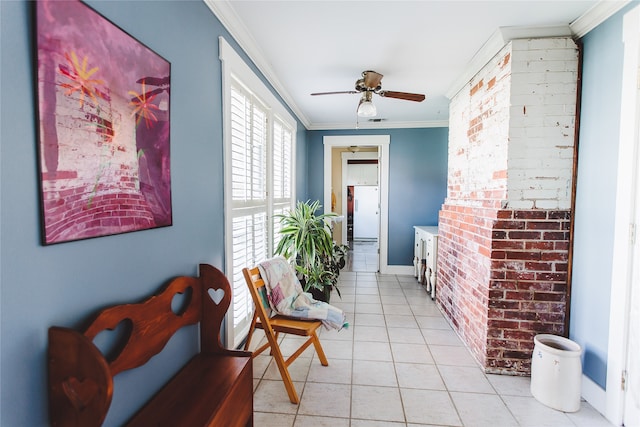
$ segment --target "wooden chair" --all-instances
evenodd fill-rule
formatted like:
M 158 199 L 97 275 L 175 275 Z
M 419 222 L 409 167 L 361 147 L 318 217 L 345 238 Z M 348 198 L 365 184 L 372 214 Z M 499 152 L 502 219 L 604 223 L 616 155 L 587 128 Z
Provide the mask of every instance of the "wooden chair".
M 269 306 L 266 297 L 265 283 L 261 276 L 258 267 L 250 268 L 244 268 L 243 273 L 255 306 L 255 310 L 251 325 L 244 349 L 248 350 L 255 328 L 263 329 L 267 338 L 267 342 L 252 353 L 254 357 L 260 354 L 269 347 L 279 370 L 291 402 L 295 404 L 299 403 L 299 399 L 287 367 L 312 344 L 313 344 L 322 366 L 328 366 L 328 362 L 316 332 L 321 327 L 322 322 L 318 320 L 302 320 L 280 315 L 270 317 L 267 311 Z M 278 343 L 279 333 L 308 337 L 306 341 L 290 356 L 285 361 Z

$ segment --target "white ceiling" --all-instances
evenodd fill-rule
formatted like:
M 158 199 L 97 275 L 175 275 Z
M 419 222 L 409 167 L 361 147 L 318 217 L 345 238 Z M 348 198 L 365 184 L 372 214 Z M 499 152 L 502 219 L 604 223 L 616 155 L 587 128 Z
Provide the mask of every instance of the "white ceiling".
M 285 100 L 307 129 L 351 129 L 356 127 L 356 109 L 360 96 L 356 94 L 310 96 L 312 92 L 352 90 L 362 71 L 373 70 L 383 74 L 382 89 L 426 94 L 426 100 L 420 103 L 374 96 L 380 124 L 360 119 L 359 128 L 447 126 L 449 99 L 510 39 L 537 36 L 570 35 L 581 36 L 623 6 L 628 1 L 565 0 L 455 1 L 418 0 L 408 1 L 377 1 L 355 0 L 330 1 L 296 0 L 283 1 L 263 0 L 236 0 L 228 1 L 204 0 Z

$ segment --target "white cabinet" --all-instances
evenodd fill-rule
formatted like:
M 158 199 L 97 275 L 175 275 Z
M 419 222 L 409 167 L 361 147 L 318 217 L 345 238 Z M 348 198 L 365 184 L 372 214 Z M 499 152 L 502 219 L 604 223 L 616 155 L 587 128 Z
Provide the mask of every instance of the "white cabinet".
M 414 226 L 415 232 L 414 263 L 414 275 L 426 288 L 430 294 L 432 299 L 435 299 L 437 267 L 438 226 Z

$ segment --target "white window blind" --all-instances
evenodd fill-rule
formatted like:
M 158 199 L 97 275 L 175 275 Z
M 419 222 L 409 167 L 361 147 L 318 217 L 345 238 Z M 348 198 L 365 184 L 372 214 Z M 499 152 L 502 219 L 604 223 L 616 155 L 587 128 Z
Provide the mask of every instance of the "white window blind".
M 291 208 L 293 201 L 291 188 L 292 178 L 292 161 L 291 157 L 292 149 L 292 134 L 291 130 L 285 123 L 278 119 L 274 119 L 273 154 L 273 214 L 272 218 L 273 236 L 271 248 L 273 252 L 280 241 L 280 236 L 279 231 L 281 228 L 279 220 L 276 215 L 283 214 Z
M 267 166 L 266 162 L 267 140 L 267 110 L 248 93 L 237 86 L 231 86 L 231 148 L 232 224 L 232 236 L 233 318 L 228 320 L 233 322 L 234 339 L 233 346 L 237 346 L 241 338 L 245 336 L 248 330 L 253 312 L 251 298 L 246 286 L 242 272 L 242 268 L 253 265 L 266 258 L 268 253 L 267 200 Z
M 246 337 L 253 313 L 253 304 L 242 273 L 243 267 L 250 267 L 271 256 L 278 242 L 279 221 L 273 215 L 286 212 L 294 203 L 293 180 L 295 140 L 295 122 L 275 98 L 239 58 L 221 37 L 220 47 L 223 63 L 224 93 L 225 205 L 226 275 L 232 283 L 233 294 L 231 308 L 227 316 L 227 347 L 238 347 Z

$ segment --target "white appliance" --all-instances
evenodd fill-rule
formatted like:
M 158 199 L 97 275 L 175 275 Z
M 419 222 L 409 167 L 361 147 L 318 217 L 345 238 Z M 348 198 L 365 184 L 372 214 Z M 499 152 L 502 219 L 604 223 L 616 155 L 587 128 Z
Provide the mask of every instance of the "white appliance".
M 378 186 L 374 186 L 354 185 L 354 197 L 353 236 L 354 240 L 365 240 L 378 239 L 379 225 L 379 195 Z

